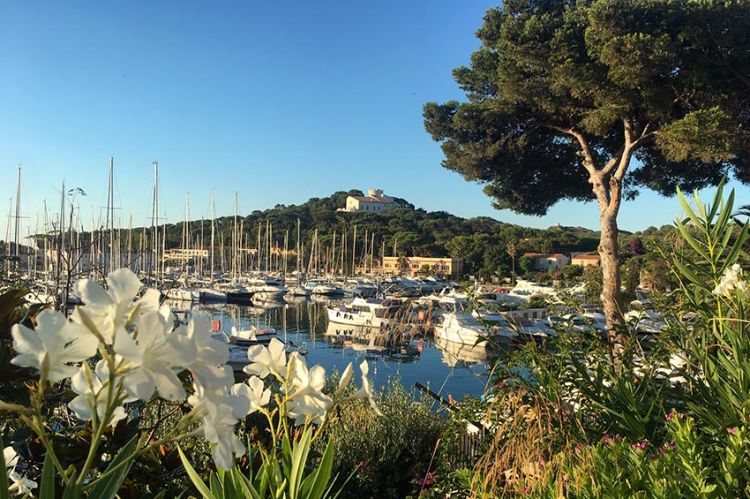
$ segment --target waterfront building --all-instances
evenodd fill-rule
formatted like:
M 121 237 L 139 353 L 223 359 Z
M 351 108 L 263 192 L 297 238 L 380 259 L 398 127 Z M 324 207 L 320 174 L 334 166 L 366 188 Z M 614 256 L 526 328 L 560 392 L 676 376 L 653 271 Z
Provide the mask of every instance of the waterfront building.
M 551 254 L 543 253 L 527 252 L 522 256 L 529 258 L 533 261 L 533 268 L 538 271 L 557 270 L 568 265 L 570 263 L 570 259 L 565 255 L 561 253 L 555 253 Z
M 454 279 L 460 277 L 463 273 L 463 260 L 449 257 L 441 258 L 416 256 L 408 257 L 401 256 L 401 257 L 386 256 L 383 260 L 383 272 L 388 275 L 417 276 L 435 275 L 448 277 Z
M 209 250 L 197 248 L 187 249 L 182 249 L 176 248 L 174 249 L 170 249 L 165 251 L 163 255 L 163 260 L 191 260 L 197 258 L 208 258 L 209 254 Z
M 367 196 L 348 196 L 346 200 L 346 208 L 338 208 L 338 211 L 351 212 L 371 212 L 376 213 L 386 211 L 395 208 L 399 206 L 394 199 L 388 196 L 384 195 L 382 189 L 369 189 Z
M 571 263 L 573 265 L 578 265 L 583 267 L 592 266 L 600 266 L 600 255 L 584 254 L 578 254 L 572 256 Z

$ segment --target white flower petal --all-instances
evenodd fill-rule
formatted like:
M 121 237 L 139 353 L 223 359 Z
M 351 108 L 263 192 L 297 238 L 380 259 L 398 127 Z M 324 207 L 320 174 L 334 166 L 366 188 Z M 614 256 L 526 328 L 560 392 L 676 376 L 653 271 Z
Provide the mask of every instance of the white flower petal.
M 90 279 L 85 279 L 78 282 L 78 291 L 84 304 L 100 307 L 106 307 L 114 305 L 114 302 L 107 291 L 98 283 Z
M 177 375 L 170 369 L 166 367 L 152 367 L 149 372 L 153 378 L 160 396 L 165 399 L 171 401 L 177 401 L 185 398 L 186 394 L 181 382 Z
M 21 324 L 16 324 L 11 327 L 11 332 L 13 339 L 13 346 L 16 351 L 20 353 L 37 355 L 43 351 L 43 345 L 39 337 L 35 331 Z
M 107 282 L 110 290 L 114 295 L 116 302 L 131 301 L 136 297 L 142 286 L 141 282 L 135 274 L 129 268 L 121 268 L 109 274 L 107 278 Z
M 339 381 L 337 392 L 342 392 L 346 387 L 350 383 L 353 376 L 353 364 L 350 362 L 347 366 L 342 375 Z
M 18 455 L 12 446 L 8 446 L 3 449 L 4 460 L 7 468 L 14 468 L 18 461 Z
M 127 373 L 123 377 L 123 386 L 128 393 L 140 400 L 148 401 L 154 393 L 156 385 L 154 380 L 148 372 L 140 369 L 136 369 Z

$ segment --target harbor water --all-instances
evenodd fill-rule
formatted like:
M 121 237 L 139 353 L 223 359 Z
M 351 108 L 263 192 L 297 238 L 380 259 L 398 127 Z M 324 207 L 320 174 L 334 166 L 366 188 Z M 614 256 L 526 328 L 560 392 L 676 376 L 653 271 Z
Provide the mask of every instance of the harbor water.
M 223 331 L 230 334 L 231 328 L 244 329 L 252 326 L 275 329 L 279 338 L 306 351 L 308 365 L 318 364 L 324 367 L 327 373 L 342 372 L 351 361 L 356 367 L 366 358 L 370 367 L 370 376 L 376 387 L 381 388 L 396 380 L 411 391 L 418 382 L 443 397 L 460 400 L 467 395 L 481 396 L 487 385 L 490 362 L 483 349 L 477 350 L 464 345 L 448 344 L 436 344 L 431 338 L 414 339 L 401 351 L 379 345 L 377 339 L 380 331 L 329 323 L 326 311 L 326 305 L 339 305 L 341 301 L 299 299 L 292 302 L 275 302 L 247 305 L 225 304 L 193 304 L 190 309 L 192 313 L 200 312 L 210 315 L 213 320 L 218 320 Z M 186 308 L 185 302 L 168 303 L 175 308 Z

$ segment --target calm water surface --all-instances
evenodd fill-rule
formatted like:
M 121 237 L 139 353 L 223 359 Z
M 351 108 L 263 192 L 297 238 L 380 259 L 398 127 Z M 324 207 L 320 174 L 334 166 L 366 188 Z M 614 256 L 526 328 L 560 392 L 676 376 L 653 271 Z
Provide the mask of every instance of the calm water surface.
M 417 382 L 446 398 L 450 395 L 458 401 L 466 395 L 481 395 L 487 382 L 488 361 L 481 352 L 454 344 L 438 345 L 429 340 L 424 340 L 421 354 L 412 356 L 393 356 L 367 342 L 376 332 L 359 330 L 353 332 L 351 327 L 328 323 L 325 307 L 327 303 L 337 304 L 341 302 L 303 300 L 291 303 L 270 303 L 262 306 L 225 304 L 213 305 L 196 305 L 192 310 L 204 312 L 221 321 L 223 330 L 228 333 L 233 325 L 238 328 L 253 326 L 275 328 L 279 337 L 284 337 L 295 345 L 305 345 L 308 351 L 307 360 L 309 365 L 321 364 L 329 374 L 335 370 L 342 372 L 350 361 L 357 365 L 366 358 L 370 367 L 370 375 L 377 387 L 385 385 L 392 379 L 399 379 L 403 386 L 411 390 Z

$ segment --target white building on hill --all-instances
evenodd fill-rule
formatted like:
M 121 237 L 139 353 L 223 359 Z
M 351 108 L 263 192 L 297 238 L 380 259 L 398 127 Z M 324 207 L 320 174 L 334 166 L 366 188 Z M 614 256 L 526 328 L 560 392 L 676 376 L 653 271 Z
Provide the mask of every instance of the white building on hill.
M 372 212 L 376 213 L 386 211 L 399 206 L 391 197 L 384 195 L 382 190 L 378 189 L 368 189 L 367 196 L 348 196 L 346 200 L 346 207 L 338 210 L 348 212 Z

